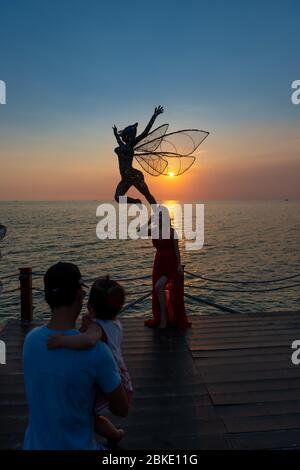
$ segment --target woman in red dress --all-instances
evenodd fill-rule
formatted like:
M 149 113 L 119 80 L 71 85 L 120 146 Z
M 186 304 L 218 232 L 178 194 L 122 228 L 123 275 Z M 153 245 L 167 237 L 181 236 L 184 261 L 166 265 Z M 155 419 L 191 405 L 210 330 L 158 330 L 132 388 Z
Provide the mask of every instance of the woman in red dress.
M 159 238 L 152 240 L 153 245 L 156 249 L 152 278 L 153 285 L 152 298 L 152 305 L 153 319 L 145 321 L 146 326 L 154 328 L 164 328 L 167 326 L 175 326 L 184 329 L 192 325 L 188 321 L 185 308 L 183 292 L 184 284 L 183 269 L 181 263 L 178 241 L 174 235 L 174 229 L 170 226 L 170 237 L 166 239 L 162 239 L 162 219 L 160 213 L 159 222 Z

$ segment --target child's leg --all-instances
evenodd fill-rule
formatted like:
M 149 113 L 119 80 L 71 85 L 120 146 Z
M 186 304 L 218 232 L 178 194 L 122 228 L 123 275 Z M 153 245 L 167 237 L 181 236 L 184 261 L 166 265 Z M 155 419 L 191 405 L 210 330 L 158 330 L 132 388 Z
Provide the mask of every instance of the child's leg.
M 158 297 L 159 305 L 160 317 L 160 321 L 159 328 L 165 328 L 167 325 L 167 318 L 166 305 L 165 288 L 167 281 L 167 276 L 163 275 L 156 282 L 154 287 Z
M 125 430 L 116 428 L 106 417 L 102 416 L 97 416 L 95 417 L 94 428 L 95 432 L 103 437 L 104 437 L 109 440 L 111 440 L 120 441 L 124 436 L 124 431 Z

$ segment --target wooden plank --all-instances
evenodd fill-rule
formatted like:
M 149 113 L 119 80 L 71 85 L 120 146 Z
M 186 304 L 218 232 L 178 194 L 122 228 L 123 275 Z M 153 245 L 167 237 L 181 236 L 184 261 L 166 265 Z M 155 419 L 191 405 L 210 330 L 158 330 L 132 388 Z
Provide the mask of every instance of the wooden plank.
M 0 434 L 0 449 L 3 450 L 19 450 L 22 448 L 24 437 L 24 433 L 22 432 L 16 432 L 12 434 Z
M 293 311 L 261 312 L 245 313 L 237 314 L 219 313 L 215 315 L 191 315 L 190 318 L 195 324 L 225 321 L 229 321 L 236 322 L 237 320 L 241 321 L 246 320 L 281 320 L 288 317 L 293 318 L 299 317 L 300 311 Z
M 300 413 L 300 400 L 295 400 L 293 401 L 284 401 L 272 402 L 256 403 L 225 406 L 220 405 L 216 407 L 218 414 L 224 419 L 228 417 L 235 418 L 251 416 L 264 416 L 277 414 L 283 414 Z
M 171 375 L 173 376 L 162 375 L 159 377 L 151 375 L 150 376 L 140 375 L 138 376 L 134 371 L 135 383 L 135 389 L 147 387 L 147 389 L 151 389 L 155 390 L 158 389 L 162 390 L 166 383 L 169 389 L 172 385 L 175 391 L 180 383 L 180 389 L 184 389 L 189 388 L 193 391 L 199 392 L 202 390 L 206 390 L 204 384 L 202 377 L 200 375 L 194 376 L 186 375 L 184 379 L 184 384 L 182 384 L 183 375 Z
M 24 385 L 23 383 L 14 383 L 6 384 L 1 381 L 0 396 L 0 398 L 2 394 L 22 394 L 25 392 Z
M 266 337 L 270 338 L 283 336 L 297 338 L 297 335 L 300 334 L 300 323 L 299 328 L 295 329 L 294 327 L 286 328 L 281 327 L 275 330 L 273 328 L 263 329 L 261 330 L 253 329 L 253 331 L 249 331 L 248 329 L 241 330 L 236 328 L 225 331 L 217 331 L 205 332 L 205 336 L 202 330 L 196 335 L 190 336 L 187 341 L 189 345 L 192 345 L 200 343 L 203 341 L 209 341 L 216 340 L 216 341 L 220 339 L 224 340 L 236 338 L 243 340 L 249 338 L 255 338 Z
M 237 348 L 228 348 L 224 349 L 220 348 L 217 349 L 209 348 L 197 351 L 192 351 L 192 356 L 195 358 L 221 357 L 228 357 L 245 356 L 250 358 L 250 356 L 255 356 L 263 354 L 272 356 L 272 355 L 277 353 L 286 354 L 291 354 L 291 348 L 286 346 L 278 345 L 276 346 L 253 347 Z
M 216 420 L 219 418 L 219 414 L 214 406 L 210 404 L 204 405 L 197 404 L 194 400 L 188 400 L 180 404 L 166 404 L 162 409 L 155 406 L 144 408 L 136 406 L 134 402 L 128 418 L 131 422 L 142 424 L 149 419 L 158 422 L 162 419 L 162 420 L 166 421 L 171 413 L 181 422 L 181 418 L 186 419 L 195 418 L 196 415 L 200 419 L 208 421 L 209 420 Z
M 286 414 L 261 416 L 239 417 L 228 417 L 224 418 L 225 425 L 229 432 L 238 433 L 247 432 L 271 431 L 300 428 L 300 414 Z
M 153 398 L 157 396 L 162 397 L 175 397 L 179 396 L 188 398 L 197 395 L 207 395 L 207 391 L 205 386 L 201 384 L 193 385 L 179 385 L 178 383 L 176 387 L 173 386 L 173 381 L 171 384 L 164 382 L 164 385 L 151 385 L 145 384 L 136 386 L 134 391 L 135 393 L 135 397 L 153 397 Z
M 199 358 L 195 358 L 195 367 L 201 371 L 204 370 L 211 369 L 212 370 L 221 366 L 223 371 L 229 370 L 244 371 L 247 364 L 247 370 L 268 370 L 277 369 L 292 368 L 296 367 L 290 362 L 290 354 L 276 354 L 274 355 L 258 355 L 235 357 L 225 357 Z
M 154 421 L 147 421 L 143 423 L 143 433 L 149 436 L 154 435 L 160 436 L 176 437 L 191 436 L 191 437 L 204 435 L 223 435 L 226 431 L 223 423 L 220 419 L 212 420 L 190 419 L 186 421 L 180 421 L 180 426 L 178 426 L 178 421 L 176 416 L 172 419 L 173 414 L 171 414 L 166 422 L 158 420 Z M 141 424 L 130 423 L 130 419 L 127 419 L 125 428 L 128 435 L 135 436 L 139 435 L 141 432 Z M 122 423 L 118 423 L 115 419 L 117 425 Z
M 28 412 L 28 409 L 27 404 L 23 403 L 25 404 L 5 404 L 7 405 L 0 404 L 0 415 L 2 418 L 7 417 L 14 415 L 23 416 L 27 416 Z
M 182 333 L 187 339 L 200 336 L 203 334 L 225 333 L 229 333 L 235 331 L 245 332 L 249 329 L 250 332 L 261 331 L 271 331 L 274 327 L 274 331 L 280 330 L 280 328 L 285 329 L 299 329 L 299 319 L 292 321 L 281 321 L 269 322 L 265 321 L 255 322 L 245 323 L 247 322 L 237 323 L 222 323 L 216 324 L 196 325 L 192 324 L 192 327 L 188 330 Z
M 248 328 L 252 332 L 255 328 L 258 330 L 262 330 L 271 328 L 273 326 L 276 330 L 280 326 L 288 328 L 292 327 L 299 328 L 299 317 L 294 319 L 286 318 L 281 320 L 277 319 L 271 320 L 265 319 L 245 321 L 241 321 L 237 320 L 236 322 L 231 321 L 198 323 L 193 322 L 191 328 L 182 333 L 188 338 L 197 335 L 198 335 L 202 332 L 213 333 L 214 331 L 219 332 L 223 331 L 226 332 L 237 329 L 243 331 Z
M 232 445 L 234 449 L 252 450 L 261 449 L 269 449 L 292 448 L 299 447 L 300 443 L 300 427 L 299 429 L 268 432 L 246 433 L 229 434 L 229 438 Z
M 214 405 L 226 405 L 256 403 L 266 402 L 291 401 L 299 399 L 300 393 L 300 389 L 286 390 L 268 390 L 255 392 L 255 391 L 248 392 L 232 393 L 226 393 L 210 394 L 210 396 Z
M 199 450 L 227 450 L 231 448 L 231 445 L 228 439 L 221 435 L 212 435 L 191 436 L 169 437 L 168 434 L 164 436 L 154 434 L 154 435 L 141 436 L 139 435 L 135 437 L 131 436 L 126 436 L 122 444 L 122 448 L 126 449 L 145 450 L 150 449 L 171 450 L 173 454 L 175 450 L 184 450 L 188 449 Z
M 281 347 L 279 346 L 290 348 L 293 341 L 294 341 L 295 337 L 290 338 L 278 338 L 274 339 L 260 338 L 259 340 L 231 341 L 225 341 L 216 342 L 204 341 L 194 346 L 189 345 L 189 349 L 193 352 L 194 351 L 211 350 L 236 349 L 242 349 L 266 347 Z
M 0 417 L 0 435 L 3 434 L 12 434 L 16 433 L 21 434 L 19 433 L 24 433 L 25 430 L 27 425 L 27 416 L 11 416 L 9 419 Z
M 209 318 L 209 320 L 203 321 L 200 316 L 197 320 L 193 319 L 191 320 L 192 324 L 191 328 L 183 333 L 188 337 L 200 332 L 201 330 L 207 332 L 220 329 L 219 326 L 221 326 L 226 331 L 237 328 L 238 329 L 244 330 L 248 327 L 252 331 L 255 327 L 259 326 L 259 328 L 268 328 L 272 326 L 277 329 L 281 325 L 299 325 L 299 314 L 293 317 L 287 316 L 281 317 L 280 319 L 273 317 L 268 317 L 262 316 L 255 320 L 243 319 L 243 321 L 235 317 L 235 320 L 229 321 L 226 319 L 214 321 L 212 317 Z
M 281 390 L 285 390 L 300 389 L 300 378 L 295 379 L 278 380 L 280 379 L 268 380 L 255 380 L 230 382 L 206 383 L 206 387 L 210 395 L 229 393 L 249 392 L 256 391 Z
M 188 396 L 155 396 L 155 405 L 156 409 L 160 409 L 169 406 L 175 408 L 179 406 L 184 406 L 188 400 L 195 406 L 205 406 L 213 404 L 210 397 L 207 392 L 207 394 L 198 395 L 198 394 L 192 396 L 186 397 Z M 135 406 L 139 406 L 142 409 L 149 409 L 149 408 L 153 409 L 153 397 L 143 396 L 135 396 L 134 399 Z
M 295 367 L 289 369 L 271 370 L 238 371 L 230 370 L 222 371 L 221 367 L 219 371 L 201 371 L 201 376 L 205 382 L 211 385 L 215 383 L 225 383 L 227 382 L 231 384 L 234 382 L 247 382 L 252 381 L 258 382 L 262 380 L 266 381 L 271 380 L 285 379 L 286 380 L 296 381 L 300 379 L 300 367 L 293 366 Z

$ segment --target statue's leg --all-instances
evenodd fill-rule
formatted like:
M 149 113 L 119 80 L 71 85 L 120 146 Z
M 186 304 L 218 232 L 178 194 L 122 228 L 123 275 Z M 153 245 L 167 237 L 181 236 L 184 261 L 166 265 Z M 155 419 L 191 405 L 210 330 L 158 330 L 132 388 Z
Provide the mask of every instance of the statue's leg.
M 154 197 L 150 192 L 148 187 L 144 180 L 144 176 L 142 172 L 138 170 L 135 170 L 133 186 L 145 197 L 149 204 L 157 205 L 157 203 Z
M 120 196 L 124 196 L 130 188 L 132 186 L 132 182 L 128 179 L 125 179 L 125 178 L 121 180 L 117 186 L 115 194 L 115 198 L 116 202 L 120 203 L 119 198 Z M 136 199 L 131 197 L 127 197 L 127 203 L 132 204 L 137 204 L 141 203 L 140 199 Z

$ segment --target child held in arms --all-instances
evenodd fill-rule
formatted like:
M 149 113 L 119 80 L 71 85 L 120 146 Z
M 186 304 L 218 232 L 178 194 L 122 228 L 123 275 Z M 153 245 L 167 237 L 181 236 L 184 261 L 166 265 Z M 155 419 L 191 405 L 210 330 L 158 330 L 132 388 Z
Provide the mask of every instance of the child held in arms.
M 104 341 L 111 350 L 118 365 L 124 388 L 126 392 L 129 404 L 132 400 L 133 390 L 131 380 L 126 366 L 122 356 L 121 348 L 123 333 L 122 326 L 117 317 L 124 303 L 125 297 L 125 292 L 122 286 L 117 282 L 107 276 L 104 278 L 98 278 L 92 286 L 90 293 L 87 307 L 90 314 L 83 318 L 80 334 L 70 336 L 62 335 L 50 335 L 48 342 L 48 349 L 58 348 L 85 349 L 93 348 L 98 341 Z M 109 441 L 112 445 L 120 441 L 124 436 L 124 430 L 116 427 L 103 414 L 108 408 L 108 402 L 106 397 L 99 387 L 96 391 L 95 409 L 95 432 Z

